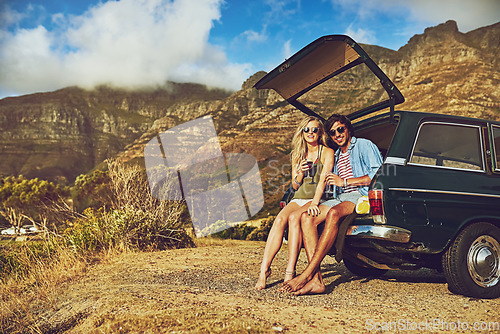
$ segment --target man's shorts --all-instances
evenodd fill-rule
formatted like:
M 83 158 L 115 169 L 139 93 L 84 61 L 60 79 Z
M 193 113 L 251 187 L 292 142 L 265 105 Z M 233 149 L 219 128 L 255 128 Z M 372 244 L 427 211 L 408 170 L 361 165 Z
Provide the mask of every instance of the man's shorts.
M 342 193 L 337 196 L 337 197 L 326 201 L 320 204 L 321 205 L 330 206 L 328 207 L 333 207 L 343 202 L 349 201 L 356 205 L 358 200 L 363 195 L 357 190 L 352 192 L 346 193 Z

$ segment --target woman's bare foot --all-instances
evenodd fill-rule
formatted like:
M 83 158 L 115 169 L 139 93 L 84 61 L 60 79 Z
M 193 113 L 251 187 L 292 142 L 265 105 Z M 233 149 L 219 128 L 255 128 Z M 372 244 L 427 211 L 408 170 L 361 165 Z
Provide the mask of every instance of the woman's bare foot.
M 261 271 L 257 282 L 255 286 L 256 291 L 257 290 L 260 290 L 265 289 L 266 285 L 266 281 L 267 279 L 271 274 L 271 270 L 269 267 L 265 272 Z
M 325 285 L 318 279 L 314 278 L 297 291 L 294 292 L 294 295 L 299 296 L 297 295 L 316 294 L 320 294 L 324 293 L 325 289 Z
M 285 283 L 291 280 L 295 277 L 295 271 L 286 271 L 285 274 L 284 279 L 284 283 Z

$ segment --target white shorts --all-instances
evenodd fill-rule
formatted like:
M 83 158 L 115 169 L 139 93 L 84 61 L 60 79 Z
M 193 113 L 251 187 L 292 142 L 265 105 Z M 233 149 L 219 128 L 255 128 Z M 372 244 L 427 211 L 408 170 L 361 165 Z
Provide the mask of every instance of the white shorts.
M 356 206 L 358 199 L 363 195 L 358 191 L 357 190 L 352 192 L 346 193 L 342 193 L 337 196 L 337 197 L 326 201 L 319 204 L 331 207 L 332 207 L 344 202 L 348 201 L 354 203 Z
M 294 199 L 289 202 L 290 203 L 295 203 L 299 205 L 301 207 L 308 203 L 312 201 L 312 199 Z

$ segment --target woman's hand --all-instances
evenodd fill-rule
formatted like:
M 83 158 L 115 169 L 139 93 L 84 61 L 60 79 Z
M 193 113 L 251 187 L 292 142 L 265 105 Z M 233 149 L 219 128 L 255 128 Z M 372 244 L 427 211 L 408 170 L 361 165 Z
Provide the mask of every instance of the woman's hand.
M 304 158 L 300 163 L 298 170 L 298 173 L 305 175 L 305 174 L 309 169 L 306 158 L 305 160 Z
M 319 216 L 319 215 L 321 212 L 318 206 L 318 205 L 311 203 L 307 210 L 308 214 L 309 215 L 314 217 Z
M 297 189 L 302 185 L 305 175 L 305 173 L 308 169 L 307 162 L 304 158 L 299 165 L 297 167 L 297 172 L 293 180 L 293 182 L 297 185 Z

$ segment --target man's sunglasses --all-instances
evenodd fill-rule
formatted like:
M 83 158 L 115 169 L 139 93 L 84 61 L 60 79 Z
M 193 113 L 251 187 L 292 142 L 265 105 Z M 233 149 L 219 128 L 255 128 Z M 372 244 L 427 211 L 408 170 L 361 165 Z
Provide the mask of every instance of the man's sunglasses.
M 318 133 L 319 129 L 320 128 L 315 127 L 309 128 L 310 127 L 305 127 L 302 129 L 304 133 L 309 133 L 307 132 L 312 131 L 312 133 Z
M 344 133 L 346 129 L 345 126 L 341 126 L 336 129 L 331 130 L 327 133 L 331 136 L 335 136 L 335 133 L 338 132 L 338 134 L 342 134 Z

